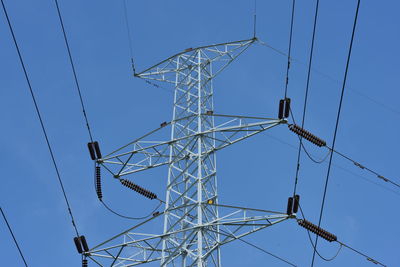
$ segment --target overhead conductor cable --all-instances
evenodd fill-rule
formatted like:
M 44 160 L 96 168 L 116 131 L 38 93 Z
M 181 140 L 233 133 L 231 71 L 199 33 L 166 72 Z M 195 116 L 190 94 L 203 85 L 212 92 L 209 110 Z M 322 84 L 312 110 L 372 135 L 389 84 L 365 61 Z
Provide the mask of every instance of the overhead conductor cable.
M 319 0 L 316 1 L 316 2 L 314 18 L 313 27 L 312 38 L 311 43 L 309 60 L 308 65 L 307 80 L 306 84 L 304 100 L 303 109 L 301 128 L 302 129 L 304 128 L 306 113 L 308 100 L 308 96 L 310 83 L 311 71 L 313 59 L 314 46 L 315 40 L 316 30 L 318 18 L 319 4 Z M 301 153 L 303 144 L 303 140 L 301 135 L 298 136 L 300 136 L 299 140 L 299 144 L 297 158 L 296 169 L 295 180 L 294 185 L 293 196 L 296 194 L 299 175 L 300 167 Z M 290 110 L 293 120 L 294 120 L 292 111 Z
M 298 220 L 298 224 L 306 229 L 311 244 L 317 255 L 322 259 L 326 261 L 331 261 L 335 259 L 338 255 L 341 250 L 342 247 L 345 247 L 360 255 L 364 257 L 369 261 L 375 264 L 378 264 L 385 267 L 387 266 L 378 261 L 361 252 L 338 240 L 337 241 L 337 237 L 333 234 L 317 226 L 306 220 L 304 213 L 300 205 L 299 204 L 299 208 L 301 212 L 303 219 Z M 336 242 L 340 244 L 340 246 L 336 254 L 332 257 L 331 258 L 327 258 L 321 255 L 318 251 L 315 244 L 313 242 L 311 238 L 310 232 L 312 232 L 330 242 Z
M 52 162 L 57 176 L 58 182 L 61 188 L 65 202 L 67 206 L 67 209 L 71 219 L 71 222 L 75 231 L 76 236 L 80 236 L 73 216 L 71 207 L 64 187 L 58 167 L 55 158 L 49 139 L 47 133 L 35 96 L 31 84 L 20 50 L 10 20 L 3 0 L 1 0 L 3 10 L 5 14 L 6 18 L 13 40 L 23 71 L 25 77 L 35 108 L 41 127 L 47 146 L 49 150 Z
M 0 206 L 0 211 L 5 222 L 11 235 L 16 246 L 23 261 L 25 266 L 28 267 L 27 263 L 21 249 L 15 236 L 10 225 L 2 208 Z
M 343 100 L 344 93 L 346 85 L 347 77 L 351 55 L 353 44 L 356 28 L 359 10 L 360 4 L 360 0 L 358 0 L 355 14 L 352 32 L 350 44 L 348 51 L 346 66 L 344 76 L 340 99 L 339 104 L 336 121 L 333 139 L 332 146 L 332 150 L 334 150 L 337 134 Z M 325 183 L 319 219 L 318 223 L 318 227 L 320 227 L 322 219 L 324 208 L 330 173 L 332 162 L 333 157 L 333 153 L 331 153 L 330 156 L 328 168 Z M 314 266 L 315 257 L 317 244 L 318 244 L 318 236 L 316 236 L 315 244 L 315 248 L 313 252 L 312 261 L 311 266 Z

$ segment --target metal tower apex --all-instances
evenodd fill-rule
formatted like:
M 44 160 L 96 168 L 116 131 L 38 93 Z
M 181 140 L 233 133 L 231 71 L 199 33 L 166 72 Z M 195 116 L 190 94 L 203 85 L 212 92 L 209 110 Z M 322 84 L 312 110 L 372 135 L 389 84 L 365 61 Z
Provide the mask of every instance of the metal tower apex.
M 207 65 L 213 64 L 213 74 L 210 79 L 216 76 L 251 45 L 258 39 L 253 38 L 251 39 L 243 40 L 217 44 L 210 45 L 193 48 L 188 48 L 183 51 L 172 56 L 152 66 L 141 72 L 135 74 L 136 77 L 153 80 L 166 82 L 175 84 L 175 74 L 178 72 L 185 73 L 189 73 L 193 71 L 195 65 L 202 64 L 203 72 Z M 199 57 L 201 58 L 199 63 Z

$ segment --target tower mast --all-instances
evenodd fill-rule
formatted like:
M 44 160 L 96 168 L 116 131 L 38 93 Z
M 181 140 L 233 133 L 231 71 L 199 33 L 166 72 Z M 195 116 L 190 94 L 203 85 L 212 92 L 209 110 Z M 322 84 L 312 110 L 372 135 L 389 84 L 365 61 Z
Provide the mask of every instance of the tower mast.
M 164 211 L 91 249 L 84 255 L 98 262 L 111 259 L 111 266 L 134 266 L 159 260 L 161 266 L 204 267 L 221 267 L 220 246 L 285 220 L 292 216 L 284 213 L 220 204 L 218 199 L 216 161 L 216 152 L 221 149 L 278 125 L 286 122 L 286 120 L 255 117 L 215 114 L 213 100 L 213 79 L 242 53 L 254 43 L 256 39 L 233 42 L 187 49 L 137 74 L 139 78 L 172 84 L 174 88 L 173 116 L 171 123 L 164 123 L 157 129 L 105 156 L 97 162 L 109 171 L 117 179 L 151 168 L 167 165 L 168 169 L 165 206 Z M 162 234 L 140 234 L 133 231 L 164 215 L 164 226 Z M 167 141 L 147 141 L 153 134 L 166 128 L 171 127 L 171 138 Z

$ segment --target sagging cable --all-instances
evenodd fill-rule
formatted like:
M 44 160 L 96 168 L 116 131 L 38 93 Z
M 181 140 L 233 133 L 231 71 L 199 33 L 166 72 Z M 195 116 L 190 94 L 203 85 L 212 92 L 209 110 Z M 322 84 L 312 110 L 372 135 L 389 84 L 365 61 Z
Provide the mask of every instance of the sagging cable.
M 304 138 L 314 144 L 320 147 L 326 146 L 326 141 L 323 140 L 317 137 L 306 130 L 295 124 L 290 124 L 288 126 L 291 131 Z
M 152 200 L 155 199 L 157 199 L 157 195 L 155 193 L 151 192 L 146 189 L 143 188 L 128 180 L 124 179 L 120 179 L 121 184 L 130 189 Z
M 304 228 L 312 232 L 330 242 L 335 241 L 337 241 L 337 239 L 336 235 L 333 234 L 328 232 L 320 227 L 304 219 L 300 219 L 302 220 L 298 220 L 298 224 Z

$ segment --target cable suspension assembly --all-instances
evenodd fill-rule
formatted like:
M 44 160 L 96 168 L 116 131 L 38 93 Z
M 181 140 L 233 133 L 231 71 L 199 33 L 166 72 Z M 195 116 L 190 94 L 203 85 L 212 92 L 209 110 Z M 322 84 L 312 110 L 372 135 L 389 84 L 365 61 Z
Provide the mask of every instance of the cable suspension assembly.
M 287 214 L 289 215 L 296 214 L 298 212 L 299 206 L 300 196 L 298 195 L 293 196 L 295 197 L 289 197 L 288 199 L 287 210 Z
M 341 250 L 342 247 L 345 247 L 360 255 L 364 257 L 369 261 L 375 264 L 378 264 L 385 267 L 387 266 L 383 264 L 367 255 L 351 247 L 340 241 L 338 241 L 336 235 L 333 234 L 317 226 L 306 220 L 304 213 L 300 205 L 299 204 L 299 208 L 303 219 L 298 220 L 298 224 L 306 229 L 311 244 L 316 254 L 322 259 L 326 261 L 331 261 L 335 259 L 338 255 Z M 318 251 L 316 245 L 312 240 L 310 233 L 311 232 L 312 232 L 330 242 L 336 242 L 341 245 L 340 246 L 336 254 L 332 257 L 331 258 L 327 258 L 321 255 Z
M 318 226 L 313 224 L 310 222 L 304 219 L 300 219 L 302 220 L 298 220 L 298 224 L 304 228 L 312 232 L 330 242 L 335 241 L 337 241 L 337 239 L 336 235 L 332 234 Z
M 84 102 L 80 88 L 74 63 L 68 40 L 63 21 L 59 5 L 57 0 L 55 0 L 58 15 L 64 38 L 65 43 L 67 50 L 72 70 L 81 105 L 83 114 L 86 124 L 88 133 L 90 138 L 90 142 L 88 143 L 88 147 L 91 160 L 96 161 L 102 158 L 99 143 L 93 139 L 89 122 L 86 111 Z M 138 220 L 145 219 L 153 215 L 153 213 L 161 206 L 162 202 L 161 200 L 160 203 L 150 214 L 142 217 L 131 217 L 122 215 L 112 209 L 104 202 L 103 197 L 101 182 L 101 170 L 100 166 L 95 164 L 95 188 L 96 194 L 99 200 L 104 206 L 108 210 L 114 214 L 120 217 L 127 219 Z M 127 14 L 126 0 L 124 0 L 124 8 L 126 24 L 127 27 L 130 46 L 132 68 L 135 75 L 135 67 L 133 57 L 133 53 L 129 25 Z M 82 266 L 87 266 L 87 260 L 82 258 Z M 77 238 L 78 236 L 80 241 L 83 237 L 77 233 Z
M 157 216 L 161 214 L 161 213 L 157 211 L 163 202 L 159 199 L 160 202 L 150 213 L 144 216 L 140 217 L 133 217 L 124 215 L 116 211 L 110 207 L 104 202 L 103 197 L 101 181 L 101 168 L 99 165 L 95 165 L 95 182 L 94 184 L 97 196 L 99 200 L 103 205 L 106 209 L 115 215 L 125 219 L 136 220 L 140 220 L 148 218 L 151 216 Z
M 314 162 L 317 163 L 321 163 L 325 161 L 330 155 L 331 153 L 335 153 L 338 155 L 351 162 L 360 169 L 365 170 L 376 176 L 376 177 L 397 187 L 400 188 L 400 184 L 384 176 L 370 168 L 364 165 L 344 154 L 338 151 L 333 149 L 325 144 L 324 148 L 325 147 L 329 150 L 326 156 L 320 160 L 314 159 L 311 155 L 307 150 L 303 143 L 304 142 L 301 142 L 301 146 L 304 151 L 309 158 Z M 298 126 L 296 125 L 296 121 L 292 113 L 291 114 L 294 124 L 292 124 Z M 299 134 L 298 133 L 299 139 L 304 137 Z M 303 130 L 309 133 L 310 134 L 307 130 Z M 292 125 L 288 125 L 290 129 L 290 127 Z M 324 142 L 326 141 L 321 140 Z
M 288 126 L 291 131 L 303 138 L 320 147 L 322 147 L 326 146 L 326 141 L 325 141 L 299 126 L 295 124 L 293 124 L 288 125 Z
M 142 187 L 128 180 L 124 179 L 120 179 L 121 184 L 130 189 L 152 200 L 155 199 L 157 199 L 157 195 Z
M 83 236 L 76 237 L 73 239 L 78 253 L 81 254 L 84 252 L 88 252 L 89 250 L 89 249 L 85 236 L 81 235 Z
M 95 168 L 96 182 L 95 187 L 97 196 L 100 201 L 102 201 L 102 197 L 103 197 L 102 193 L 101 180 L 101 170 L 100 166 L 96 166 Z

